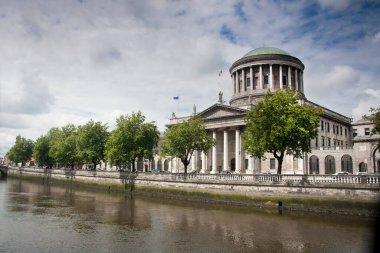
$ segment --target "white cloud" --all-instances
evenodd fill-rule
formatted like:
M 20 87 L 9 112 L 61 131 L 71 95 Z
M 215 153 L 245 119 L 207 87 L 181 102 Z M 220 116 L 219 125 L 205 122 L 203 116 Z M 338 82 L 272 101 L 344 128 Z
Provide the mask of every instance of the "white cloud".
M 380 31 L 378 32 L 373 36 L 373 40 L 375 43 L 379 43 L 380 41 Z
M 309 1 L 293 2 L 269 1 L 227 1 L 222 4 L 218 1 L 132 1 L 116 0 L 106 4 L 102 1 L 43 1 L 29 1 L 22 4 L 17 1 L 0 2 L 0 32 L 1 36 L 0 59 L 0 118 L 5 119 L 0 130 L 2 134 L 14 137 L 4 139 L 3 150 L 13 144 L 15 137 L 18 133 L 28 138 L 36 138 L 54 126 L 61 126 L 68 123 L 83 124 L 91 118 L 105 122 L 112 128 L 117 116 L 141 110 L 149 120 L 155 120 L 162 131 L 174 110 L 179 116 L 191 113 L 194 103 L 200 112 L 217 101 L 219 91 L 224 92 L 224 99 L 229 100 L 233 87 L 227 70 L 233 62 L 252 49 L 261 46 L 273 46 L 281 48 L 301 59 L 306 64 L 305 77 L 306 96 L 315 102 L 348 115 L 358 106 L 366 89 L 375 89 L 379 79 L 378 71 L 380 59 L 378 48 L 369 37 L 341 39 L 354 32 L 379 30 L 368 26 L 375 26 L 376 10 L 366 14 L 362 17 L 355 17 L 362 22 L 351 24 L 352 15 L 341 15 L 339 19 L 327 19 L 323 10 L 309 17 L 304 13 Z M 347 1 L 332 4 L 322 1 L 320 6 L 338 9 L 351 8 Z M 228 27 L 234 37 L 235 43 L 222 36 L 220 32 L 224 25 Z M 178 105 L 171 97 L 180 95 Z M 221 68 L 223 72 L 221 78 L 217 75 Z
M 318 0 L 318 1 L 321 6 L 321 7 L 326 9 L 329 8 L 341 10 L 346 8 L 354 1 L 350 0 Z

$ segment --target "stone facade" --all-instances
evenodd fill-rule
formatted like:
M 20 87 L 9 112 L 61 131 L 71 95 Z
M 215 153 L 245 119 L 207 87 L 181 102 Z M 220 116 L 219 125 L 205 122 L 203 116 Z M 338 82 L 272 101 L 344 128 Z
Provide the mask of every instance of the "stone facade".
M 277 161 L 271 154 L 266 154 L 266 159 L 257 159 L 249 156 L 242 146 L 241 134 L 245 131 L 245 123 L 244 119 L 247 112 L 260 101 L 268 90 L 272 91 L 281 90 L 288 87 L 299 92 L 303 95 L 303 101 L 310 105 L 320 107 L 323 111 L 320 121 L 318 137 L 311 141 L 312 152 L 301 159 L 296 159 L 291 156 L 286 156 L 283 165 L 283 174 L 332 174 L 343 171 L 355 174 L 359 172 L 378 173 L 380 165 L 380 153 L 376 146 L 380 139 L 379 135 L 369 135 L 373 123 L 361 121 L 352 124 L 352 119 L 307 100 L 304 94 L 304 87 L 303 76 L 304 64 L 297 58 L 277 48 L 258 48 L 248 53 L 232 64 L 230 70 L 233 94 L 228 105 L 224 104 L 220 93 L 219 102 L 197 114 L 202 117 L 209 133 L 216 141 L 217 145 L 205 153 L 195 152 L 190 165 L 190 170 L 202 173 L 212 173 L 232 172 L 242 174 L 276 173 Z M 177 158 L 165 158 L 164 163 L 169 160 L 170 164 L 167 169 L 173 172 L 183 172 L 183 166 Z M 176 118 L 174 114 L 169 124 L 175 124 L 191 117 Z M 162 163 L 161 159 L 156 158 L 155 163 Z M 153 169 L 166 170 L 157 166 Z

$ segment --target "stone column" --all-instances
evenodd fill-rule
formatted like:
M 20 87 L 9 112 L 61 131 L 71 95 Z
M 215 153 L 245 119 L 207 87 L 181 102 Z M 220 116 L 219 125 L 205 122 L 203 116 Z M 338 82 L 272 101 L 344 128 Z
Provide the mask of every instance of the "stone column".
M 300 82 L 301 92 L 305 91 L 304 90 L 303 83 L 303 73 L 304 72 L 300 71 Z
M 251 91 L 252 90 L 254 89 L 253 84 L 254 86 L 253 75 L 253 70 L 251 66 L 250 69 L 250 75 L 251 85 L 250 83 L 251 87 Z
M 228 131 L 226 128 L 224 131 L 224 140 L 223 145 L 224 143 L 223 154 L 223 171 L 228 171 Z
M 236 94 L 236 90 L 235 81 L 234 74 L 231 74 L 232 85 L 233 87 L 234 94 Z
M 238 71 L 235 71 L 235 85 L 236 93 L 240 92 L 239 91 L 239 86 L 238 75 Z
M 263 89 L 263 78 L 262 65 L 260 65 L 259 68 L 259 76 L 260 74 L 259 79 L 259 88 L 262 89 Z
M 284 89 L 283 88 L 283 84 L 282 71 L 282 65 L 279 65 L 279 72 L 280 86 L 280 90 Z
M 252 156 L 251 158 L 249 154 L 247 154 L 248 158 L 248 170 L 246 170 L 246 174 L 253 174 L 254 159 Z
M 242 85 L 243 91 L 244 91 L 248 90 L 246 88 L 246 83 L 245 72 L 243 68 L 242 71 Z
M 270 68 L 269 79 L 269 86 L 272 91 L 273 89 L 273 73 L 272 64 L 270 64 Z
M 295 87 L 298 92 L 299 88 L 298 77 L 297 71 L 298 72 L 297 68 L 295 68 Z
M 168 171 L 173 172 L 172 169 L 172 159 L 173 158 L 169 159 L 168 166 Z
M 196 171 L 196 164 L 197 156 L 197 152 L 196 149 L 193 153 L 191 160 L 192 160 L 192 171 Z
M 291 87 L 292 80 L 291 77 L 291 68 L 292 67 L 288 66 L 288 87 L 292 88 Z
M 206 160 L 207 158 L 205 152 L 202 151 L 201 153 L 202 165 L 201 172 L 204 173 L 206 172 L 207 168 L 207 160 Z
M 235 134 L 236 134 L 235 145 L 235 166 L 236 166 L 235 170 L 238 174 L 241 170 L 241 160 L 240 143 L 240 130 L 238 129 L 236 129 Z
M 217 173 L 217 145 L 216 145 L 212 147 L 212 169 L 211 173 L 213 174 Z M 213 130 L 212 136 L 213 134 L 213 138 L 216 142 L 216 130 Z

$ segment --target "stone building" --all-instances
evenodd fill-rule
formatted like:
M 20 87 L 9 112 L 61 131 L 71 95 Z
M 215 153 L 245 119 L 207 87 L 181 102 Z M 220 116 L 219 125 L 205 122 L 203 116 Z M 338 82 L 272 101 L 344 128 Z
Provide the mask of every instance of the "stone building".
M 202 117 L 209 133 L 216 141 L 217 145 L 205 153 L 195 152 L 190 165 L 190 171 L 196 171 L 200 173 L 214 173 L 229 172 L 249 174 L 269 173 L 276 174 L 277 160 L 269 153 L 265 155 L 267 159 L 257 159 L 249 156 L 242 146 L 241 134 L 245 129 L 245 114 L 262 99 L 267 90 L 274 91 L 284 89 L 288 87 L 301 93 L 304 103 L 320 107 L 324 112 L 320 119 L 319 133 L 317 138 L 311 141 L 312 152 L 308 154 L 302 159 L 296 159 L 289 155 L 284 158 L 283 167 L 283 174 L 332 174 L 342 171 L 346 171 L 354 174 L 360 172 L 378 173 L 380 166 L 380 152 L 376 145 L 380 139 L 380 135 L 369 135 L 372 127 L 371 122 L 363 120 L 353 123 L 351 118 L 345 116 L 316 104 L 306 98 L 304 91 L 303 73 L 305 66 L 298 58 L 280 49 L 266 47 L 252 50 L 233 63 L 230 68 L 232 96 L 229 101 L 229 105 L 224 104 L 223 93 L 219 93 L 219 99 L 217 103 L 198 113 L 194 110 L 194 112 Z M 183 172 L 183 167 L 178 158 L 162 158 L 156 157 L 150 164 L 149 168 L 154 169 L 173 172 Z M 174 124 L 186 120 L 191 116 L 177 118 L 174 114 L 169 124 Z

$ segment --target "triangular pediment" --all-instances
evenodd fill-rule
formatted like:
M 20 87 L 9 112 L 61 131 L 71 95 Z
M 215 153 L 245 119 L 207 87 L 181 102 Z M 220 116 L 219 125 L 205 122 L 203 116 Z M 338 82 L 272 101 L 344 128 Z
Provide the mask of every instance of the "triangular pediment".
M 198 114 L 204 119 L 210 119 L 223 117 L 234 116 L 244 115 L 247 111 L 247 110 L 239 108 L 229 106 L 218 104 L 214 104 L 214 105 L 208 108 L 200 113 Z

